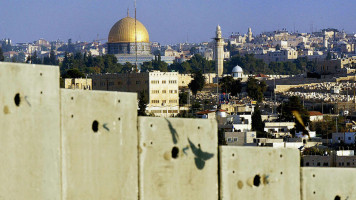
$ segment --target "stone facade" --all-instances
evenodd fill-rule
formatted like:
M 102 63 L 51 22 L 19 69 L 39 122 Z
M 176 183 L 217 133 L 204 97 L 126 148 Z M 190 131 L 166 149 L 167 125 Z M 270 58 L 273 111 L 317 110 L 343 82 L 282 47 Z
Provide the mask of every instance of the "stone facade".
M 66 78 L 65 81 L 65 88 L 68 89 L 79 89 L 88 90 L 92 90 L 92 79 L 84 78 Z
M 139 92 L 143 91 L 147 93 L 149 98 L 149 103 L 147 106 L 147 112 L 159 116 L 170 116 L 178 114 L 179 110 L 179 103 L 178 80 L 178 72 L 166 72 L 154 71 L 152 72 L 134 73 L 112 74 L 106 74 L 94 75 L 92 76 L 93 82 L 93 89 L 96 90 L 119 91 L 130 92 Z

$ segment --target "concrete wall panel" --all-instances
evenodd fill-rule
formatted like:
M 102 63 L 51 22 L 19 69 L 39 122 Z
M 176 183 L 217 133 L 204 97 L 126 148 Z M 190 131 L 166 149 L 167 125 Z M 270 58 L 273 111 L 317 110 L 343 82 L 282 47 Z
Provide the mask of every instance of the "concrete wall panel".
M 218 200 L 218 176 L 217 163 L 218 159 L 217 150 L 217 124 L 215 120 L 199 119 L 158 118 L 148 117 L 139 117 L 139 165 L 139 194 L 141 200 L 149 200 L 153 199 L 158 200 L 175 200 L 189 200 L 193 199 Z
M 261 199 L 300 200 L 300 164 L 299 151 L 294 149 L 279 149 L 252 147 L 233 147 L 221 146 L 219 150 L 220 158 L 220 196 L 222 200 L 245 199 Z
M 63 164 L 63 189 L 64 199 L 72 200 L 93 199 L 137 199 L 138 187 L 137 128 L 137 93 L 125 93 L 93 91 L 71 90 L 61 89 L 61 116 L 62 138 Z
M 0 125 L 1 129 L 0 134 L 0 158 L 1 162 L 0 167 L 0 199 L 24 199 L 33 200 L 50 199 L 52 200 L 61 199 L 60 168 L 60 124 L 59 101 L 59 72 L 58 67 L 52 66 L 35 65 L 0 62 Z
M 301 181 L 302 187 L 301 194 L 303 200 L 349 200 L 356 199 L 355 184 L 356 186 L 356 170 L 352 168 L 331 168 L 301 167 Z

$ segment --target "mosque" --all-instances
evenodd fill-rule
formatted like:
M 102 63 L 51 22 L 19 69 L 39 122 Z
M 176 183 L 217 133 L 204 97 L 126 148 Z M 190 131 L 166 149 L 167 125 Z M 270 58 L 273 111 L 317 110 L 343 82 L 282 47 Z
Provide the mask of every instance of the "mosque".
M 149 34 L 145 26 L 141 22 L 136 19 L 129 16 L 129 12 L 127 12 L 127 17 L 124 18 L 116 22 L 112 27 L 109 33 L 107 47 L 108 45 L 108 54 L 112 54 L 116 56 L 118 60 L 118 63 L 125 64 L 127 61 L 133 64 L 136 63 L 136 55 L 137 57 L 137 63 L 140 64 L 147 61 L 151 61 L 155 57 L 151 53 L 150 43 L 149 38 Z M 169 64 L 173 63 L 174 57 L 165 56 L 161 56 L 161 60 L 166 62 Z

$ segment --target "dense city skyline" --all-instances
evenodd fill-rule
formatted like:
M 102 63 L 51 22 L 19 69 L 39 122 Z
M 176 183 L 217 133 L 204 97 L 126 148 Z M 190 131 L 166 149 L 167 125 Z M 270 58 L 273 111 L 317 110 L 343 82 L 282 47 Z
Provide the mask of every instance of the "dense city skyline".
M 146 27 L 150 35 L 150 42 L 157 41 L 163 44 L 183 42 L 196 42 L 209 41 L 214 35 L 216 25 L 220 24 L 224 37 L 228 37 L 231 32 L 246 33 L 248 26 L 252 28 L 253 33 L 260 33 L 264 31 L 271 31 L 285 28 L 290 31 L 309 32 L 331 27 L 344 30 L 348 33 L 356 32 L 356 14 L 353 10 L 356 5 L 354 0 L 336 1 L 332 0 L 324 1 L 319 0 L 313 1 L 284 1 L 280 0 L 272 1 L 223 1 L 205 1 L 201 0 L 189 1 L 173 1 L 154 0 L 150 1 L 137 1 L 137 17 Z M 0 9 L 0 38 L 9 38 L 16 42 L 28 42 L 43 38 L 47 40 L 66 40 L 70 38 L 75 41 L 91 41 L 97 39 L 102 39 L 106 40 L 110 29 L 115 22 L 126 16 L 127 8 L 130 7 L 130 16 L 134 17 L 134 0 L 108 1 L 90 1 L 78 0 L 74 2 L 68 0 L 58 1 L 41 1 L 4 1 Z

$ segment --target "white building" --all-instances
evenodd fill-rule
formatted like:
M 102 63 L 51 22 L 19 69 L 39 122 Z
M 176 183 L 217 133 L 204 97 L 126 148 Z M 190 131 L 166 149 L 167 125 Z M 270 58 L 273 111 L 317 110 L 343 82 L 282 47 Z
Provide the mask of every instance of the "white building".
M 154 71 L 150 72 L 133 73 L 111 74 L 100 74 L 91 76 L 93 83 L 93 90 L 121 91 L 126 92 L 145 92 L 148 96 L 149 103 L 146 108 L 147 113 L 152 113 L 157 116 L 162 116 L 167 117 L 176 115 L 179 111 L 179 103 L 178 80 L 178 72 L 167 72 Z

